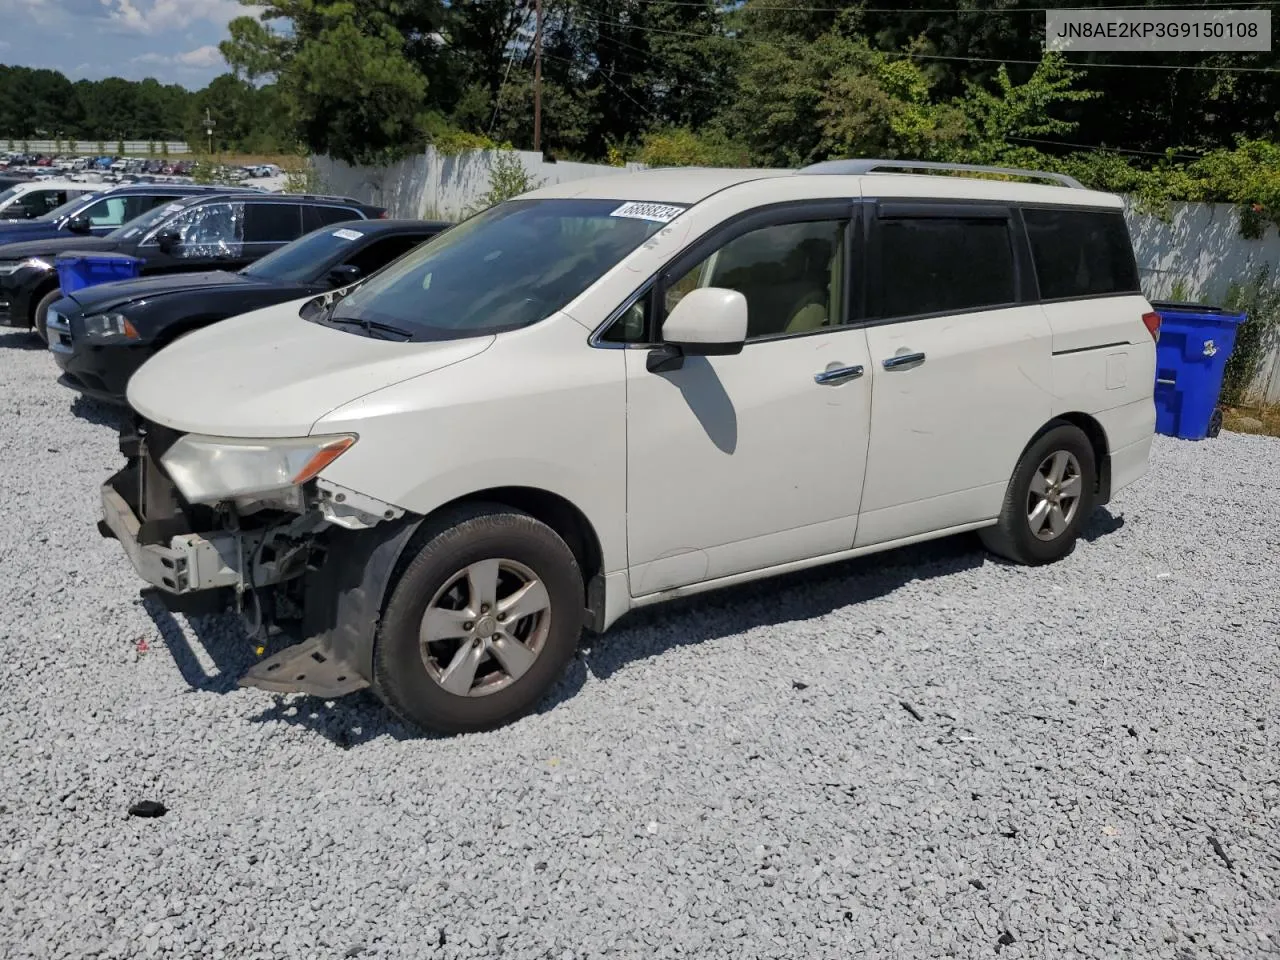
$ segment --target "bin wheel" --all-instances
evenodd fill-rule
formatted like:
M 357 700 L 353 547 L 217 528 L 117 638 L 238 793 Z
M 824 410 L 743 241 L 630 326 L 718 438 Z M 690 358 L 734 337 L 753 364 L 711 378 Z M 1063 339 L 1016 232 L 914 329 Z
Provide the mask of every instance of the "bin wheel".
M 1220 434 L 1223 423 L 1223 412 L 1221 408 L 1215 408 L 1211 416 L 1206 436 L 1209 438 L 1217 438 Z

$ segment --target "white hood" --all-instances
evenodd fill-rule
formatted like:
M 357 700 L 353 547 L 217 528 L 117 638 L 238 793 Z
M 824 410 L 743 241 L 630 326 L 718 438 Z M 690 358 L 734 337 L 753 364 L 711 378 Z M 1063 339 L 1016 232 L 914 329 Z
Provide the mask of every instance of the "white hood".
M 400 342 L 375 338 L 302 320 L 297 312 L 305 300 L 278 305 L 223 321 L 178 340 L 147 361 L 130 379 L 126 395 L 131 406 L 147 420 L 184 432 L 236 437 L 308 436 L 314 423 L 334 409 L 374 391 L 478 355 L 493 343 L 493 335 L 439 342 Z

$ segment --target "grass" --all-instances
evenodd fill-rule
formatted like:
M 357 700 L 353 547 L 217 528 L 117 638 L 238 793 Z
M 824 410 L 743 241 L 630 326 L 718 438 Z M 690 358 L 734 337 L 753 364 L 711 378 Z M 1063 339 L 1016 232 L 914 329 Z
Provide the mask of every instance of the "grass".
M 1231 431 L 1280 437 L 1280 405 L 1268 406 L 1226 406 L 1223 410 L 1223 428 Z

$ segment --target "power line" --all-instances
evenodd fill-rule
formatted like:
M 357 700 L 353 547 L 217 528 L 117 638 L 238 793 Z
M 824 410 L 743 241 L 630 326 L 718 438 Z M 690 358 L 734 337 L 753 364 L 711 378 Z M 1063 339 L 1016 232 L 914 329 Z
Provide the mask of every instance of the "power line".
M 1109 68 L 1177 70 L 1195 70 L 1221 72 L 1280 74 L 1280 68 L 1265 67 L 1158 64 L 1087 63 L 1076 61 L 1065 61 L 1069 65 L 1078 69 Z M 711 34 L 674 30 L 615 21 L 603 21 L 591 18 L 577 17 L 577 22 L 590 23 L 599 26 L 614 26 L 636 31 L 688 37 L 702 40 L 719 39 L 734 42 L 775 47 L 781 49 L 780 45 L 769 41 L 723 34 Z M 980 63 L 1039 65 L 1040 60 L 990 58 L 877 50 L 872 48 L 871 52 L 891 57 L 931 61 L 952 61 Z
M 1144 11 L 1212 9 L 1218 8 L 1241 9 L 1254 9 L 1280 5 L 1280 0 L 1211 0 L 1205 3 L 1163 3 L 1158 8 L 1133 4 L 1117 4 L 1083 5 L 1067 7 L 1031 7 L 988 9 L 942 7 L 913 9 L 846 6 L 842 7 L 796 6 L 776 3 L 731 6 L 727 5 L 711 5 L 701 0 L 628 0 L 632 3 L 669 6 L 705 8 L 725 13 L 786 12 L 895 14 L 905 17 L 916 14 L 989 15 L 1038 14 L 1063 10 L 1116 11 Z
M 1194 160 L 1203 159 L 1200 155 L 1195 154 L 1177 153 L 1170 154 L 1165 152 L 1082 144 L 1043 139 L 1013 136 L 1006 136 L 1006 140 L 1029 143 L 1066 147 L 1085 150 L 1157 157 L 1172 157 L 1176 159 Z

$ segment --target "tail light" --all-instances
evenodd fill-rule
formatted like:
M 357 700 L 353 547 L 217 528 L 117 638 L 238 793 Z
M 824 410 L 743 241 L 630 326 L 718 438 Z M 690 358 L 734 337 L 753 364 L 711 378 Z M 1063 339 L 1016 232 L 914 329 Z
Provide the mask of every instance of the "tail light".
M 1154 340 L 1158 343 L 1160 335 L 1161 319 L 1159 312 L 1152 311 L 1143 314 L 1142 321 Z
M 389 217 L 388 211 L 384 209 L 379 213 L 378 218 L 383 219 L 388 219 Z

